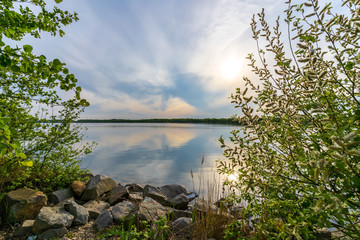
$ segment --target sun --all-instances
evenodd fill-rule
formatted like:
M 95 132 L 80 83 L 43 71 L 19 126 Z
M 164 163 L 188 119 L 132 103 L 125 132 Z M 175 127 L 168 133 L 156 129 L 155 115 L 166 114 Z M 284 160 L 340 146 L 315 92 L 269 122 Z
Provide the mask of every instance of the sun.
M 241 60 L 237 58 L 233 57 L 231 58 L 229 58 L 223 61 L 220 66 L 220 72 L 222 77 L 228 80 L 232 80 L 236 79 L 239 75 L 241 71 Z

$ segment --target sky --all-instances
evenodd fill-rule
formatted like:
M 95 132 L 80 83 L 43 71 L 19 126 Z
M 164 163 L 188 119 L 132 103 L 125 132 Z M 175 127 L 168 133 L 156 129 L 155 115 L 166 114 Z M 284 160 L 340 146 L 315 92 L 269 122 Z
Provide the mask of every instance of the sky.
M 287 7 L 282 1 L 266 0 L 108 0 L 104 1 L 90 0 L 65 0 L 57 7 L 78 13 L 80 20 L 63 28 L 66 34 L 63 38 L 43 34 L 39 41 L 28 37 L 23 40 L 24 44 L 33 44 L 35 53 L 45 55 L 48 59 L 57 58 L 66 63 L 68 68 L 78 78 L 78 83 L 83 89 L 82 96 L 90 102 L 91 106 L 87 108 L 81 118 L 86 119 L 108 119 L 119 118 L 132 119 L 155 118 L 226 118 L 238 113 L 230 102 L 230 94 L 238 87 L 244 87 L 242 77 L 251 73 L 245 58 L 247 54 L 256 52 L 256 46 L 251 33 L 250 25 L 252 14 L 260 12 L 264 7 L 270 23 Z

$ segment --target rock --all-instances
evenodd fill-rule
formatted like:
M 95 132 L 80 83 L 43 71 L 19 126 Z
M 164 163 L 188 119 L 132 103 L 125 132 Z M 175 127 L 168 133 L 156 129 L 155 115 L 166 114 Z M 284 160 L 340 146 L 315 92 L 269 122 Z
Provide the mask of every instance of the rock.
M 183 210 L 187 209 L 189 200 L 187 196 L 188 195 L 186 190 L 183 186 L 176 184 L 173 184 L 169 185 L 165 185 L 159 188 L 159 189 L 166 197 L 166 205 L 167 205 L 174 208 Z
M 167 204 L 167 205 L 176 209 L 185 210 L 188 208 L 188 204 L 189 202 L 187 196 L 185 194 L 181 194 L 171 199 L 168 199 Z
M 182 217 L 189 218 L 191 218 L 193 214 L 191 211 L 185 210 L 172 209 L 170 216 L 169 214 L 170 219 L 175 220 Z
M 92 200 L 82 205 L 88 210 L 89 214 L 89 218 L 91 219 L 95 219 L 99 216 L 101 212 L 110 207 L 110 204 L 106 202 L 102 201 L 94 200 Z
M 56 229 L 49 229 L 45 231 L 38 235 L 36 239 L 42 240 L 46 240 L 56 238 L 60 238 L 64 236 L 64 235 L 68 233 L 68 230 L 64 227 Z
M 126 199 L 128 199 L 129 195 L 128 191 L 125 186 L 119 185 L 117 187 L 111 190 L 109 194 L 108 194 L 106 198 L 108 199 L 105 201 L 110 203 L 110 205 L 114 205 Z
M 149 197 L 155 200 L 161 204 L 164 205 L 167 203 L 167 199 L 165 195 L 161 192 L 159 188 L 151 186 L 152 185 L 147 185 L 144 187 L 143 196 L 144 198 Z
M 144 189 L 141 185 L 134 183 L 130 184 L 126 184 L 125 187 L 127 187 L 127 189 L 130 193 L 135 192 L 143 192 L 144 190 Z
M 187 195 L 187 191 L 186 191 L 185 187 L 182 186 L 177 184 L 171 184 L 169 185 L 165 185 L 159 188 L 162 193 L 169 199 L 171 199 L 181 194 L 183 194 Z
M 93 200 L 97 198 L 104 193 L 108 192 L 117 186 L 117 183 L 111 178 L 107 176 L 103 175 L 97 175 L 93 177 L 92 177 L 87 185 L 87 187 L 84 192 L 81 198 L 84 201 Z
M 133 193 L 129 193 L 129 199 L 137 203 L 139 203 L 144 199 L 143 194 L 142 192 L 131 192 Z
M 80 198 L 83 193 L 84 192 L 86 188 L 86 184 L 84 182 L 75 180 L 71 184 L 71 188 L 73 191 L 75 196 L 79 198 Z
M 33 226 L 33 231 L 36 235 L 37 234 L 41 233 L 49 229 L 53 228 L 57 229 L 58 228 L 67 227 L 71 226 L 72 222 L 73 222 L 74 216 L 67 212 L 62 208 L 56 207 L 43 207 L 40 211 L 38 215 L 35 219 Z
M 122 222 L 122 221 L 127 219 L 132 215 L 138 210 L 138 205 L 129 201 L 124 201 L 117 204 L 113 207 L 111 212 L 114 220 L 116 222 Z
M 210 211 L 211 212 L 216 213 L 221 212 L 219 211 L 221 210 L 212 204 L 208 204 L 207 202 L 203 201 L 199 201 L 195 203 L 191 210 L 197 210 L 195 211 L 206 213 Z
M 188 202 L 190 202 L 197 198 L 198 196 L 198 194 L 194 192 L 191 192 L 187 194 Z
M 14 236 L 17 237 L 25 239 L 28 235 L 29 237 L 32 232 L 32 228 L 34 223 L 34 220 L 25 220 L 19 228 L 15 231 Z
M 8 212 L 8 217 L 13 217 L 15 221 L 20 222 L 26 219 L 34 219 L 38 214 L 40 210 L 46 203 L 46 196 L 42 192 L 38 192 L 31 189 L 17 189 L 19 190 L 12 191 L 6 194 L 3 199 L 1 205 L 1 212 L 4 213 Z
M 171 213 L 172 209 L 168 207 L 163 206 L 158 202 L 151 198 L 147 197 L 146 197 L 143 202 L 140 203 L 138 213 L 137 211 L 137 216 L 142 220 L 147 220 L 145 221 L 153 222 L 157 221 L 160 217 L 167 218 L 167 216 Z
M 317 239 L 331 239 L 332 237 L 332 235 L 330 231 L 328 230 L 330 229 L 324 228 L 320 228 L 322 229 L 317 229 L 317 233 L 316 235 Z
M 174 232 L 176 235 L 180 235 L 183 239 L 185 239 L 191 234 L 192 222 L 192 218 L 188 218 L 183 217 L 176 219 L 172 224 L 172 225 Z
M 63 189 L 53 192 L 49 195 L 49 199 L 48 199 L 50 203 L 57 204 L 60 202 L 73 197 L 74 196 L 72 190 L 69 188 L 65 189 Z
M 95 229 L 99 231 L 113 224 L 113 218 L 111 212 L 107 209 L 101 213 L 95 221 L 93 225 L 95 228 Z
M 77 225 L 85 225 L 87 222 L 89 217 L 89 213 L 87 209 L 84 207 L 78 204 L 73 201 L 68 201 L 64 206 L 65 210 L 67 211 L 74 216 L 74 219 L 72 225 L 76 226 Z

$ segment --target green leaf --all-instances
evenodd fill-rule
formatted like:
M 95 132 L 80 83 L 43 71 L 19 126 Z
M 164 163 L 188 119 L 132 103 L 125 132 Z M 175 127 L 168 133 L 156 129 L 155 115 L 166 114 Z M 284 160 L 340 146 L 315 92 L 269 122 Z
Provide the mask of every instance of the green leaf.
M 85 99 L 81 99 L 80 101 L 80 105 L 84 107 L 86 107 L 90 105 L 89 102 L 88 103 Z
M 33 162 L 31 161 L 23 161 L 21 162 L 20 162 L 23 166 L 32 167 L 33 166 Z
M 24 45 L 23 48 L 25 52 L 30 53 L 33 49 L 34 48 L 30 45 Z
M 54 59 L 53 62 L 54 66 L 62 65 L 61 61 L 58 59 Z
M 58 4 L 62 2 L 62 0 L 56 0 L 54 1 Z
M 17 157 L 23 158 L 21 159 L 26 159 L 27 157 L 25 154 L 20 152 L 20 153 L 15 154 L 17 155 Z

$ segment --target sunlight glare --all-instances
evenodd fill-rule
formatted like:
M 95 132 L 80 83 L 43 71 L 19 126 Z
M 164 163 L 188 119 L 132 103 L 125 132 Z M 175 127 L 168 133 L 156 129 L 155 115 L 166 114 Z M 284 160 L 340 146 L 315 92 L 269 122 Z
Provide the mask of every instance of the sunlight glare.
M 228 178 L 229 181 L 236 181 L 238 179 L 236 174 L 229 174 L 227 178 Z
M 241 71 L 241 62 L 238 58 L 232 57 L 233 58 L 229 58 L 222 63 L 220 71 L 221 71 L 221 76 L 226 79 L 231 80 L 235 79 L 240 73 Z

